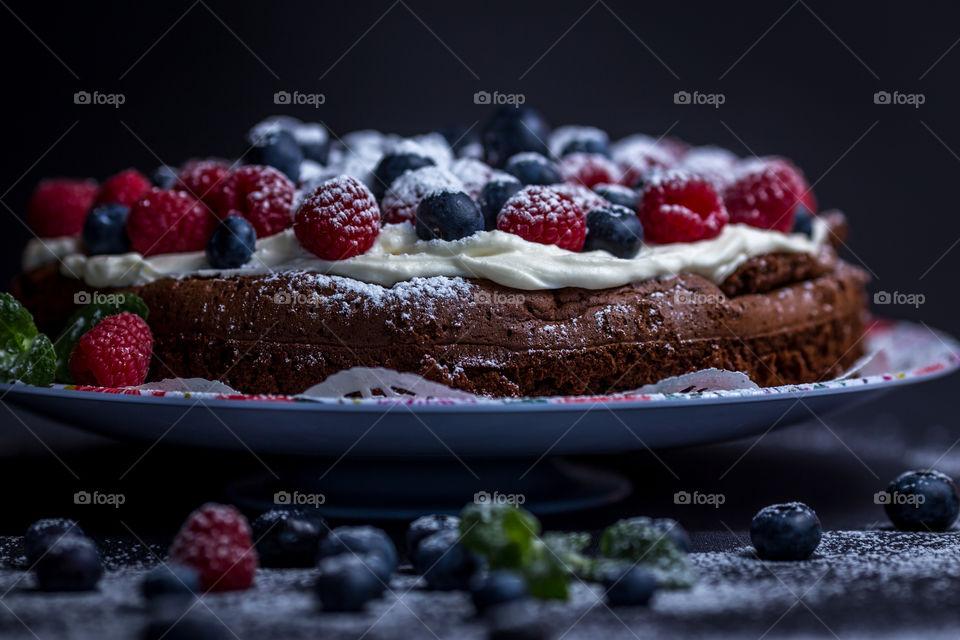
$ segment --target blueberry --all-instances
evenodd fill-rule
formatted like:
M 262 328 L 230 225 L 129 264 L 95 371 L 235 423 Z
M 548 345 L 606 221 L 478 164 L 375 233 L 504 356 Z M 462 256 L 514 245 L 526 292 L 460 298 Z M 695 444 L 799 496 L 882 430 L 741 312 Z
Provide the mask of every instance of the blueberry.
M 813 235 L 813 222 L 814 216 L 804 205 L 798 205 L 795 212 L 795 216 L 792 233 L 801 233 L 809 237 Z
M 318 565 L 319 572 L 315 584 L 315 592 L 322 605 L 324 611 L 338 612 L 351 611 L 361 611 L 369 601 L 379 596 L 383 591 L 383 584 L 378 576 L 373 573 L 363 557 L 349 553 L 324 558 Z
M 78 537 L 85 537 L 84 533 L 74 520 L 63 518 L 40 519 L 29 526 L 25 534 L 23 541 L 24 552 L 28 565 L 32 566 L 47 550 L 49 546 L 59 538 L 65 535 L 72 535 Z
M 458 530 L 442 530 L 422 540 L 414 555 L 413 562 L 415 570 L 423 576 L 429 588 L 436 590 L 464 590 L 468 588 L 472 578 L 482 567 L 482 562 L 479 557 L 459 542 L 460 535 Z
M 574 138 L 565 144 L 559 152 L 561 157 L 575 153 L 597 154 L 609 157 L 610 153 L 609 144 L 607 140 L 596 136 L 583 136 L 585 137 Z
M 244 218 L 236 216 L 230 216 L 219 223 L 211 236 L 206 249 L 206 255 L 209 266 L 216 269 L 229 269 L 238 268 L 246 264 L 250 259 L 255 249 L 256 233 L 251 223 Z
M 492 230 L 497 228 L 497 217 L 505 202 L 522 188 L 520 181 L 509 175 L 504 175 L 493 179 L 484 185 L 479 197 L 479 201 L 484 218 L 486 230 Z
M 416 213 L 416 231 L 419 238 L 425 240 L 440 239 L 449 241 L 469 236 L 485 228 L 484 217 L 477 203 L 464 192 L 439 191 L 431 194 L 421 200 Z
M 96 547 L 89 539 L 72 535 L 66 535 L 54 541 L 37 562 L 34 568 L 37 581 L 41 591 L 85 591 L 94 590 L 103 572 L 101 560 Z
M 327 530 L 323 518 L 316 514 L 300 510 L 271 510 L 259 516 L 252 524 L 252 536 L 256 543 L 256 548 L 262 567 L 312 567 L 316 563 L 320 542 L 325 537 Z
M 563 182 L 558 166 L 542 155 L 530 152 L 524 152 L 511 157 L 505 166 L 505 171 L 515 177 L 524 185 L 549 185 Z
M 378 202 L 382 199 L 386 191 L 392 184 L 395 179 L 406 172 L 428 166 L 436 166 L 435 161 L 431 158 L 414 153 L 405 153 L 391 153 L 383 156 L 374 170 L 371 190 Z
M 960 493 L 957 486 L 949 476 L 935 470 L 916 470 L 903 473 L 890 483 L 886 491 L 885 508 L 886 514 L 898 529 L 913 531 L 942 531 L 951 527 L 960 513 Z
M 486 574 L 478 574 L 470 581 L 469 586 L 473 603 L 478 613 L 482 613 L 493 606 L 522 599 L 527 596 L 527 586 L 524 578 L 519 572 L 508 570 L 496 570 Z
M 606 590 L 606 597 L 609 604 L 613 606 L 640 606 L 648 604 L 657 587 L 657 582 L 653 573 L 647 568 L 640 566 L 633 566 L 622 570 L 609 572 L 603 576 L 603 584 Z
M 406 547 L 408 556 L 412 558 L 420 542 L 425 538 L 439 531 L 446 530 L 459 530 L 460 522 L 459 517 L 450 515 L 433 514 L 420 517 L 415 520 L 410 524 L 406 533 Z
M 550 127 L 537 111 L 529 107 L 504 106 L 498 110 L 484 128 L 482 134 L 485 162 L 495 168 L 503 168 L 509 158 L 521 152 L 530 151 L 539 153 L 545 156 L 549 154 L 546 142 L 550 134 Z
M 637 255 L 642 244 L 643 236 L 643 230 L 640 222 L 633 210 L 617 205 L 612 205 L 593 209 L 587 213 L 587 233 L 583 251 L 604 250 L 620 258 L 631 258 Z
M 312 160 L 321 164 L 326 164 L 329 156 L 330 141 L 328 133 L 325 127 L 319 123 L 303 123 L 294 127 L 291 132 L 294 138 L 300 147 L 305 158 Z
M 166 165 L 161 165 L 155 169 L 151 176 L 152 183 L 155 187 L 166 190 L 171 189 L 176 183 L 178 179 L 178 171 L 173 167 Z
M 200 591 L 200 584 L 198 575 L 195 570 L 189 567 L 177 564 L 168 564 L 164 563 L 155 567 L 145 575 L 140 585 L 141 592 L 144 598 L 148 600 L 165 596 L 191 596 Z
M 246 156 L 246 162 L 251 164 L 272 166 L 286 175 L 294 183 L 299 182 L 300 166 L 305 156 L 292 133 L 285 129 L 275 128 L 268 128 L 260 132 L 255 128 L 251 133 L 249 139 L 251 147 Z
M 90 211 L 85 220 L 83 230 L 83 242 L 88 253 L 92 255 L 111 254 L 120 254 L 129 251 L 129 239 L 126 232 L 126 222 L 129 212 L 129 208 L 123 205 L 114 203 L 107 203 L 95 207 Z
M 395 545 L 385 532 L 380 529 L 369 526 L 346 526 L 333 529 L 320 545 L 319 557 L 323 559 L 340 555 L 368 554 L 369 562 L 384 583 L 388 582 L 392 573 L 396 568 L 398 559 Z M 375 556 L 379 556 L 381 561 L 376 561 Z
M 816 513 L 805 504 L 797 502 L 772 505 L 760 510 L 753 518 L 750 531 L 751 540 L 759 557 L 771 560 L 802 560 L 807 558 L 816 550 L 822 535 L 822 527 Z
M 625 186 L 616 184 L 599 184 L 594 187 L 593 191 L 611 203 L 617 205 L 623 206 L 633 211 L 636 211 L 639 203 L 639 193 Z

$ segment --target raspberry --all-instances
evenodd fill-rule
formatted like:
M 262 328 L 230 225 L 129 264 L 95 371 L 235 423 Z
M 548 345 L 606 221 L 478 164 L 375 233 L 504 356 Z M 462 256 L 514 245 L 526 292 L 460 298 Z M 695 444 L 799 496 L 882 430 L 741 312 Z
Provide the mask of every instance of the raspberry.
M 680 170 L 671 170 L 655 173 L 647 178 L 638 207 L 638 214 L 643 227 L 645 239 L 652 243 L 692 242 L 716 237 L 728 220 L 728 215 L 721 199 L 707 180 Z
M 816 201 L 801 171 L 786 159 L 778 158 L 762 158 L 745 162 L 737 171 L 736 180 L 724 191 L 724 201 L 730 215 L 730 222 L 747 224 L 759 228 L 788 232 L 792 229 L 797 206 L 801 204 L 812 212 L 816 212 Z
M 430 193 L 443 190 L 459 191 L 464 190 L 464 186 L 460 179 L 447 170 L 432 166 L 429 166 L 406 172 L 395 180 L 385 194 L 381 204 L 381 211 L 384 223 L 414 222 L 419 203 Z
M 324 260 L 341 260 L 362 254 L 372 246 L 379 232 L 381 221 L 380 211 L 373 195 L 367 187 L 355 178 L 347 176 L 340 176 L 323 182 L 300 206 L 295 217 L 294 228 L 297 238 L 304 247 Z
M 189 161 L 182 166 L 179 175 L 179 179 L 174 189 L 188 192 L 195 198 L 203 202 L 212 209 L 216 209 L 220 190 L 225 179 L 230 172 L 228 163 L 218 159 L 200 159 Z
M 106 317 L 81 337 L 71 354 L 69 362 L 70 373 L 75 383 L 85 385 L 111 387 L 123 387 L 140 385 L 146 380 L 153 348 L 153 337 L 148 325 L 140 316 L 127 312 Z
M 295 189 L 294 184 L 283 174 L 272 167 L 255 165 L 248 165 L 231 172 L 221 183 L 215 210 L 218 217 L 223 219 L 232 215 L 239 215 L 250 221 L 254 228 L 258 238 L 270 236 L 290 227 L 293 223 L 292 211 Z
M 610 160 L 600 154 L 573 153 L 563 157 L 560 161 L 561 174 L 564 180 L 569 183 L 578 184 L 591 188 L 598 184 L 605 183 L 613 183 L 617 181 L 620 175 L 618 167 Z
M 502 231 L 516 234 L 529 241 L 544 244 L 553 244 L 572 251 L 581 251 L 586 235 L 585 211 L 576 202 L 574 198 L 562 189 L 536 185 L 530 185 L 517 193 L 506 202 L 498 215 L 497 228 Z
M 214 217 L 206 206 L 185 191 L 168 191 L 152 188 L 133 207 L 127 219 L 127 233 L 133 250 L 147 256 L 164 253 L 172 253 L 204 250 L 216 222 Z
M 169 551 L 170 560 L 191 567 L 198 573 L 202 588 L 208 591 L 223 591 L 248 589 L 252 584 L 259 561 L 251 539 L 251 530 L 244 516 L 232 506 L 208 503 L 191 513 L 174 539 Z
M 40 182 L 33 193 L 27 207 L 27 222 L 33 232 L 40 237 L 51 237 L 77 235 L 81 232 L 86 215 L 94 203 L 98 189 L 96 182 L 88 180 L 64 179 L 47 179 Z
M 107 179 L 101 187 L 95 204 L 114 203 L 123 205 L 131 208 L 141 196 L 151 187 L 151 183 L 148 179 L 135 169 L 127 169 Z

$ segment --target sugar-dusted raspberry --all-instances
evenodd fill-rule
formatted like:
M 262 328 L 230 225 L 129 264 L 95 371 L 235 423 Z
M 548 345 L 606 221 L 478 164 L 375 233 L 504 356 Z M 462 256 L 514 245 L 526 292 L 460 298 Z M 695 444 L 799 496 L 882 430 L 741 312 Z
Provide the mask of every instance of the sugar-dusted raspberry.
M 560 161 L 561 174 L 565 182 L 578 184 L 591 188 L 598 184 L 617 182 L 620 172 L 617 166 L 605 156 L 599 154 L 579 153 L 573 153 L 563 157 Z
M 522 189 L 505 203 L 498 216 L 497 229 L 518 235 L 529 241 L 544 244 L 551 244 L 573 251 L 580 251 L 584 244 L 586 233 L 585 212 L 568 193 L 559 188 L 537 185 L 531 185 Z
M 613 148 L 613 159 L 617 164 L 620 171 L 619 183 L 634 189 L 645 174 L 655 169 L 663 169 L 673 166 L 676 157 L 671 152 L 652 138 L 641 134 L 637 134 L 617 142 Z
M 164 253 L 173 253 L 204 250 L 217 220 L 207 207 L 188 193 L 181 191 L 168 191 L 152 188 L 133 207 L 127 219 L 127 233 L 133 250 L 146 256 Z
M 98 190 L 97 182 L 89 180 L 67 179 L 43 179 L 34 190 L 27 207 L 27 222 L 32 231 L 41 238 L 76 235 L 81 232 L 85 218 L 94 203 Z
M 294 231 L 302 246 L 324 260 L 342 260 L 364 253 L 373 245 L 379 232 L 381 221 L 380 211 L 372 193 L 361 181 L 348 176 L 341 176 L 322 182 L 314 193 L 302 202 L 295 216 Z
M 186 162 L 180 169 L 178 181 L 174 189 L 188 192 L 195 198 L 202 201 L 211 209 L 215 211 L 219 199 L 219 195 L 223 182 L 231 171 L 228 162 L 218 159 L 196 159 Z
M 114 203 L 123 205 L 131 208 L 136 202 L 151 186 L 151 181 L 138 171 L 132 168 L 120 172 L 107 179 L 102 185 L 96 199 L 96 204 Z
M 724 201 L 730 215 L 730 222 L 747 224 L 755 227 L 788 232 L 792 229 L 797 206 L 802 204 L 811 212 L 817 212 L 815 197 L 801 171 L 786 159 L 774 157 L 749 160 L 737 168 L 735 181 L 724 191 Z
M 140 316 L 127 312 L 106 317 L 83 335 L 74 348 L 69 361 L 69 369 L 74 382 L 78 384 L 109 387 L 123 387 L 143 384 L 148 373 L 153 346 L 153 337 L 148 325 Z
M 198 573 L 202 588 L 208 591 L 223 591 L 248 589 L 252 584 L 259 561 L 251 539 L 251 530 L 246 518 L 232 506 L 208 503 L 191 513 L 174 539 L 169 551 L 170 560 L 190 567 Z
M 460 179 L 448 170 L 433 166 L 428 166 L 406 172 L 394 180 L 390 188 L 386 192 L 381 204 L 381 211 L 384 223 L 413 222 L 416 216 L 418 205 L 428 194 L 440 191 L 465 191 L 464 186 Z
M 222 181 L 216 203 L 215 212 L 220 219 L 235 215 L 242 216 L 252 223 L 258 238 L 271 236 L 293 225 L 293 214 L 292 209 L 295 191 L 295 186 L 286 176 L 273 167 L 254 165 L 248 165 L 234 170 Z
M 498 172 L 479 160 L 467 157 L 456 160 L 450 166 L 450 172 L 457 177 L 461 181 L 463 190 L 476 200 L 479 198 L 480 193 L 487 182 Z
M 691 242 L 717 237 L 729 219 L 721 199 L 707 180 L 680 170 L 668 170 L 647 176 L 638 207 L 638 214 L 643 227 L 645 239 L 649 242 L 659 244 L 678 242 Z

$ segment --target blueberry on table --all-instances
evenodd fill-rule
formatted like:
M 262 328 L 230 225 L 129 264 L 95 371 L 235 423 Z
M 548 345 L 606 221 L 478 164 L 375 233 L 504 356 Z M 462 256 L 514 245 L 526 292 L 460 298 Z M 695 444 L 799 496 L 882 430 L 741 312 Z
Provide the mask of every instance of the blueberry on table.
M 639 203 L 639 193 L 623 185 L 601 183 L 593 187 L 593 191 L 608 201 L 612 204 L 623 206 L 635 212 Z
M 469 584 L 472 601 L 478 613 L 482 613 L 494 606 L 523 599 L 528 595 L 526 580 L 519 572 L 508 570 L 495 570 L 488 573 L 475 575 Z
M 374 170 L 371 190 L 378 202 L 382 200 L 386 191 L 398 177 L 406 172 L 428 166 L 435 166 L 436 162 L 431 158 L 418 154 L 404 152 L 406 153 L 391 153 L 383 156 Z
M 427 537 L 442 530 L 459 530 L 460 524 L 460 518 L 452 515 L 434 514 L 419 517 L 410 524 L 407 530 L 405 539 L 406 543 L 406 548 L 408 556 L 412 558 L 420 542 Z
M 761 509 L 753 518 L 750 531 L 751 540 L 760 558 L 771 560 L 802 560 L 810 557 L 819 544 L 822 534 L 822 526 L 815 512 L 805 504 L 798 502 L 772 505 Z
M 79 537 L 85 537 L 84 533 L 74 520 L 63 518 L 40 519 L 28 527 L 23 540 L 24 551 L 28 565 L 33 565 L 45 553 L 49 546 L 59 538 L 68 535 Z
M 192 596 L 200 591 L 200 584 L 197 572 L 190 567 L 174 563 L 162 563 L 151 570 L 145 575 L 140 585 L 141 593 L 145 599 L 149 600 L 165 596 Z
M 34 568 L 37 581 L 41 591 L 86 591 L 95 589 L 103 571 L 102 565 L 98 550 L 92 541 L 86 538 L 70 535 L 66 535 L 53 542 L 37 562 Z
M 583 251 L 605 250 L 615 256 L 627 259 L 636 256 L 642 246 L 643 238 L 643 229 L 636 213 L 632 210 L 619 205 L 612 205 L 593 209 L 587 213 L 587 232 Z
M 459 531 L 447 529 L 433 534 L 421 541 L 414 555 L 413 562 L 415 570 L 423 576 L 429 588 L 436 590 L 464 590 L 468 588 L 473 577 L 482 567 L 482 562 L 478 556 L 461 544 Z
M 484 185 L 479 196 L 479 202 L 484 218 L 484 229 L 489 230 L 497 229 L 497 217 L 505 202 L 522 188 L 520 181 L 507 174 L 492 179 Z
M 322 559 L 318 565 L 318 575 L 314 586 L 316 594 L 325 612 L 348 612 L 361 611 L 367 603 L 380 595 L 383 591 L 383 585 L 379 577 L 370 570 L 369 554 L 357 555 L 350 553 L 344 553 Z M 373 556 L 379 557 L 378 553 Z
M 495 168 L 502 168 L 511 157 L 522 152 L 531 151 L 547 156 L 549 152 L 546 142 L 550 135 L 550 127 L 538 111 L 529 107 L 504 106 L 499 109 L 483 129 L 482 136 L 484 151 L 484 158 L 487 164 Z
M 634 565 L 623 569 L 607 572 L 603 577 L 602 583 L 605 589 L 607 602 L 612 606 L 640 606 L 648 604 L 657 588 L 657 580 L 653 573 L 645 567 Z
M 942 531 L 951 527 L 960 513 L 960 493 L 957 486 L 949 476 L 934 470 L 915 470 L 903 473 L 891 482 L 882 498 L 887 516 L 898 529 L 910 531 Z
M 421 201 L 417 208 L 415 223 L 418 238 L 425 240 L 441 239 L 448 241 L 464 238 L 484 229 L 485 225 L 484 217 L 477 203 L 464 192 L 441 191 L 430 194 Z
M 369 526 L 346 526 L 333 529 L 320 545 L 319 557 L 322 559 L 342 555 L 352 556 L 356 554 L 367 555 L 369 566 L 375 570 L 382 583 L 388 583 L 393 572 L 396 568 L 398 559 L 396 547 L 390 538 L 383 530 Z M 380 584 L 381 590 L 384 584 Z
M 246 264 L 250 259 L 255 249 L 256 241 L 256 233 L 253 226 L 247 219 L 236 216 L 231 216 L 221 221 L 216 227 L 208 242 L 206 250 L 207 261 L 210 267 L 217 269 L 229 269 L 238 268 Z
M 300 510 L 275 509 L 260 515 L 251 525 L 253 537 L 261 566 L 268 567 L 311 567 L 315 565 L 321 540 L 326 536 L 328 530 L 321 516 Z
M 563 182 L 559 167 L 543 155 L 532 152 L 524 152 L 511 157 L 508 161 L 504 170 L 515 177 L 524 185 L 551 185 Z
M 264 131 L 255 130 L 249 135 L 251 147 L 244 160 L 249 164 L 272 166 L 287 176 L 292 182 L 298 183 L 300 175 L 300 166 L 304 158 L 303 153 L 292 133 L 284 129 L 276 128 L 268 128 Z
M 87 216 L 85 220 L 82 234 L 84 247 L 90 255 L 116 254 L 127 253 L 130 249 L 130 245 L 126 230 L 126 221 L 130 211 L 128 207 L 115 203 L 106 203 L 94 207 Z

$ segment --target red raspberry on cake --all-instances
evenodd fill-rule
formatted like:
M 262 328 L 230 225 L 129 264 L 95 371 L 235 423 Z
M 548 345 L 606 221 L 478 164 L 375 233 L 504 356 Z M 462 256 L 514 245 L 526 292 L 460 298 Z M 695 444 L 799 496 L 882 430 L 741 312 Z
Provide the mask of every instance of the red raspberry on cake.
M 218 217 L 222 219 L 233 215 L 242 216 L 252 223 L 258 239 L 270 236 L 293 226 L 293 214 L 292 209 L 296 186 L 283 174 L 271 166 L 248 165 L 231 172 L 221 183 L 215 211 Z
M 229 164 L 219 159 L 199 159 L 186 162 L 180 170 L 178 182 L 174 188 L 188 192 L 195 198 L 200 200 L 213 210 L 215 210 L 218 202 L 220 190 L 224 181 L 230 172 Z
M 374 243 L 379 233 L 381 222 L 380 210 L 372 193 L 361 181 L 349 176 L 338 176 L 322 183 L 299 207 L 295 216 L 294 228 L 296 236 L 303 247 L 324 260 L 341 260 L 365 253 Z
M 134 169 L 127 169 L 107 179 L 103 184 L 96 199 L 96 204 L 115 203 L 128 207 L 132 207 L 142 195 L 152 187 L 150 181 L 138 171 Z
M 384 223 L 414 222 L 419 203 L 429 194 L 437 191 L 446 190 L 458 191 L 465 190 L 464 185 L 459 178 L 447 170 L 434 166 L 429 166 L 406 172 L 394 180 L 381 202 L 381 212 Z
M 573 153 L 562 158 L 559 163 L 561 174 L 565 182 L 582 185 L 590 189 L 598 184 L 617 182 L 620 175 L 618 167 L 610 160 L 601 154 Z
M 801 171 L 786 159 L 774 157 L 746 161 L 737 169 L 736 180 L 725 189 L 724 200 L 732 222 L 741 223 L 760 228 L 788 232 L 792 229 L 797 206 L 803 204 L 811 213 L 816 213 L 817 207 L 814 195 Z
M 571 251 L 581 251 L 586 235 L 586 213 L 568 192 L 560 188 L 537 185 L 530 185 L 519 191 L 504 204 L 498 216 L 497 226 L 499 230 L 518 235 L 529 241 L 544 244 L 552 244 Z
M 134 205 L 127 219 L 127 232 L 132 249 L 146 256 L 165 253 L 173 253 L 204 250 L 214 228 L 216 220 L 208 208 L 185 191 L 169 191 L 152 188 Z
M 649 175 L 641 194 L 638 213 L 644 232 L 644 240 L 657 244 L 680 242 L 693 242 L 717 237 L 728 221 L 728 214 L 720 197 L 706 179 L 680 170 L 669 170 Z
M 97 183 L 90 180 L 64 179 L 59 178 L 42 180 L 35 189 L 27 205 L 27 222 L 32 231 L 41 238 L 78 235 L 81 231 L 87 214 L 93 205 L 98 191 Z
M 209 503 L 191 512 L 174 539 L 169 551 L 170 560 L 192 568 L 198 573 L 202 589 L 208 591 L 223 591 L 248 589 L 252 584 L 259 561 L 251 537 L 251 529 L 245 517 L 232 506 Z
M 125 387 L 143 384 L 147 377 L 153 348 L 153 337 L 148 325 L 141 317 L 128 312 L 105 317 L 82 336 L 72 351 L 69 362 L 71 377 L 76 384 L 110 387 Z

